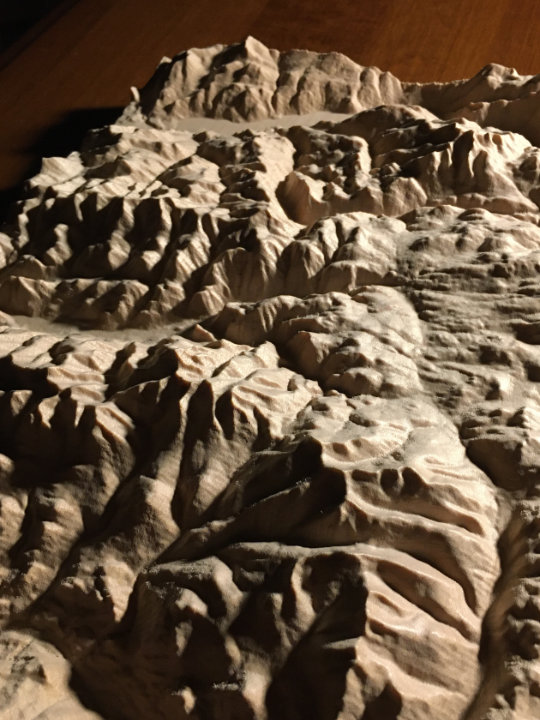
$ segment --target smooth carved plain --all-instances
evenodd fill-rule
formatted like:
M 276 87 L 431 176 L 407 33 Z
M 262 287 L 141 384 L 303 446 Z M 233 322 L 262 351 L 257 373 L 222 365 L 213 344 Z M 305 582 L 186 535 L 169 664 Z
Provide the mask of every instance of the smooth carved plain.
M 242 44 L 187 51 L 163 63 L 114 125 L 91 133 L 79 153 L 46 159 L 0 236 L 0 464 L 1 554 L 0 715 L 24 720 L 530 720 L 540 716 L 540 143 L 540 80 L 493 64 L 468 81 L 430 85 L 406 84 L 378 69 L 361 67 L 340 54 L 279 53 L 250 38 Z

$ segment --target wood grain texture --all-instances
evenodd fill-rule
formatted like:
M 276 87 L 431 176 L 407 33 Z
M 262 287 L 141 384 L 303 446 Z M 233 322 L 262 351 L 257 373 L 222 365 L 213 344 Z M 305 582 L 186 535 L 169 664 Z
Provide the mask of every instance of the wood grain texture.
M 82 1 L 70 6 L 27 45 L 0 66 L 0 191 L 5 191 L 35 170 L 40 156 L 70 149 L 68 114 L 77 114 L 75 143 L 86 127 L 101 116 L 82 111 L 122 106 L 129 100 L 129 87 L 143 85 L 163 55 L 172 55 L 184 48 L 239 41 L 249 34 L 278 49 L 302 47 L 319 51 L 339 50 L 363 65 L 376 65 L 407 81 L 444 81 L 470 76 L 490 61 L 514 67 L 521 73 L 540 72 L 540 46 L 535 40 L 540 21 L 540 4 L 535 0 L 444 0 L 322 0 L 154 0 L 100 0 Z

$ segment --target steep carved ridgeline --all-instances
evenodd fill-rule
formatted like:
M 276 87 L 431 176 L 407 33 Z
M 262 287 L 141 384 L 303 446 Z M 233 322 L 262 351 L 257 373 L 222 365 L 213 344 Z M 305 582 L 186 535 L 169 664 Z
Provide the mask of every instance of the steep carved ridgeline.
M 237 45 L 190 50 L 164 62 L 114 125 L 92 132 L 78 154 L 46 159 L 0 236 L 0 716 L 25 720 L 529 720 L 540 716 L 540 137 L 540 79 L 492 64 L 471 79 L 448 84 L 408 85 L 377 69 L 360 67 L 343 55 L 272 51 L 251 38 Z

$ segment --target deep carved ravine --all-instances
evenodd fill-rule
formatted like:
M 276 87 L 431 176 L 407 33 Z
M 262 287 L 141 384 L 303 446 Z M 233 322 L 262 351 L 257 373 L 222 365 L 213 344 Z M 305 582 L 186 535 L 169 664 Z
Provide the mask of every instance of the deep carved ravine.
M 540 78 L 491 64 L 471 79 L 448 84 L 404 84 L 390 74 L 358 66 L 343 55 L 272 51 L 250 37 L 241 44 L 186 51 L 163 63 L 114 125 L 92 132 L 78 153 L 46 160 L 0 234 L 0 614 L 0 717 L 16 720 L 533 720 L 540 716 Z

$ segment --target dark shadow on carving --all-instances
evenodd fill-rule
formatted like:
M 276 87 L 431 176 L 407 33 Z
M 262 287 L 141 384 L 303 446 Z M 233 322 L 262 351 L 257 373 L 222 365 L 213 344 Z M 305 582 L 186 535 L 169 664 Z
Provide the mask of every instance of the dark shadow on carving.
M 29 178 L 39 172 L 42 157 L 66 156 L 81 147 L 90 130 L 102 127 L 111 124 L 117 119 L 123 108 L 119 107 L 109 107 L 105 108 L 89 108 L 79 109 L 68 113 L 60 118 L 58 122 L 45 130 L 27 150 L 33 156 L 22 174 L 24 178 Z M 25 196 L 26 179 L 21 178 L 20 182 L 0 192 L 0 226 L 13 220 L 15 213 L 15 204 Z
M 366 704 L 365 710 L 362 716 L 361 720 L 397 720 L 402 708 L 402 700 L 397 690 L 389 683 L 378 696 Z

